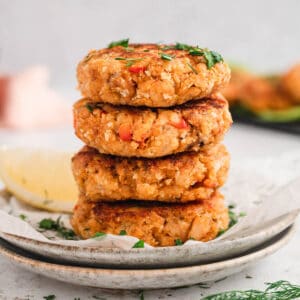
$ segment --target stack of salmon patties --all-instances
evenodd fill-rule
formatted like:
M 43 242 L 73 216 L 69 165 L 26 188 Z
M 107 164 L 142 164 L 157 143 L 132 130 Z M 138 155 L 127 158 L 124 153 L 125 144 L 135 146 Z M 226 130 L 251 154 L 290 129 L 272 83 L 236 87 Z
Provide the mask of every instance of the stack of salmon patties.
M 232 121 L 227 102 L 218 91 L 226 86 L 230 78 L 230 69 L 223 61 L 221 55 L 213 51 L 178 43 L 173 45 L 139 44 L 128 44 L 128 39 L 112 43 L 105 49 L 91 51 L 78 65 L 77 74 L 80 90 L 84 98 L 74 104 L 74 125 L 76 134 L 86 145 L 72 158 L 72 168 L 80 193 L 78 202 L 74 209 L 72 224 L 76 233 L 83 238 L 90 238 L 103 233 L 133 236 L 153 246 L 166 246 L 179 245 L 190 239 L 202 241 L 209 241 L 228 228 L 229 221 L 228 210 L 218 189 L 223 185 L 227 177 L 229 166 L 229 155 L 225 147 L 221 142 Z

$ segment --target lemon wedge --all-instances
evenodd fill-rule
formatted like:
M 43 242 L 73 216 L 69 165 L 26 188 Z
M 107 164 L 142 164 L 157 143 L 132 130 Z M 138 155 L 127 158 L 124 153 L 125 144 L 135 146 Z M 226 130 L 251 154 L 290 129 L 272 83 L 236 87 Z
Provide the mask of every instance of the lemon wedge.
M 0 178 L 3 182 L 7 190 L 11 192 L 18 199 L 34 207 L 41 208 L 49 211 L 62 212 L 71 212 L 75 204 L 78 195 L 78 191 L 71 170 L 71 160 L 72 154 L 68 153 L 37 149 L 17 148 L 12 148 L 2 147 L 0 150 Z

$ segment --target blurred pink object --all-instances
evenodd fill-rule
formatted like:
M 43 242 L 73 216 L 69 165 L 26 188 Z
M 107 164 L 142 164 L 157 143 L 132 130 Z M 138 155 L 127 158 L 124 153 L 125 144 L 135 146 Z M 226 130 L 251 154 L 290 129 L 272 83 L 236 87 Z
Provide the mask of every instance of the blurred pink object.
M 23 129 L 47 127 L 68 124 L 72 124 L 72 110 L 71 105 L 56 92 L 48 86 L 49 77 L 49 73 L 46 67 L 36 66 L 14 76 L 0 76 L 0 126 L 19 129 Z

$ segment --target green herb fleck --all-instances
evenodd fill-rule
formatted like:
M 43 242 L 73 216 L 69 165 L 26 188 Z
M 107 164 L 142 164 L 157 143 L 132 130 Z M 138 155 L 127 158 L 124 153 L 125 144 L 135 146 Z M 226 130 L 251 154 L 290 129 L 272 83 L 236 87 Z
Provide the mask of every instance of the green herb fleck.
M 206 62 L 207 68 L 210 69 L 217 63 L 223 61 L 223 60 L 222 56 L 218 53 L 214 51 L 211 51 L 207 49 L 197 48 L 199 47 L 193 47 L 195 48 L 191 48 L 188 50 L 190 55 L 195 56 L 202 56 L 205 58 Z
M 49 230 L 53 230 L 57 229 L 57 225 L 56 221 L 53 221 L 55 220 L 49 218 L 49 219 L 46 218 L 42 220 L 39 223 L 39 228 Z
M 135 62 L 140 61 L 143 59 L 141 58 L 130 58 L 116 57 L 115 60 L 119 60 L 126 61 L 126 67 L 128 67 L 132 66 Z
M 177 239 L 175 240 L 174 241 L 176 246 L 180 246 L 184 244 L 183 243 L 181 239 Z
M 132 248 L 144 248 L 144 241 L 142 240 L 140 240 L 134 244 Z
M 245 212 L 240 212 L 239 215 L 239 217 L 243 217 L 247 215 L 246 214 Z
M 186 44 L 180 43 L 177 42 L 175 46 L 175 49 L 180 50 L 186 50 L 188 51 L 194 47 L 191 46 Z
M 19 217 L 20 219 L 25 220 L 26 220 L 27 216 L 23 214 L 20 214 Z
M 160 53 L 160 57 L 165 60 L 171 61 L 175 56 L 169 55 L 165 53 Z
M 273 283 L 266 283 L 267 287 L 264 291 L 255 290 L 237 291 L 230 291 L 216 294 L 204 297 L 202 300 L 227 300 L 231 299 L 233 300 L 237 299 L 246 300 L 288 300 L 299 299 L 300 295 L 300 285 L 293 285 L 287 281 L 281 280 Z
M 39 224 L 39 228 L 42 229 L 56 231 L 58 235 L 68 240 L 73 240 L 77 239 L 74 231 L 65 227 L 63 223 L 60 221 L 61 217 L 60 216 L 56 221 L 50 218 L 46 218 L 40 221 Z
M 128 60 L 126 64 L 126 67 L 130 67 L 137 61 L 133 60 Z
M 198 74 L 197 70 L 189 63 L 186 64 L 191 68 L 191 70 L 194 72 L 192 73 Z
M 253 277 L 249 275 L 246 275 L 245 278 L 248 279 L 252 279 Z
M 203 56 L 204 54 L 204 52 L 202 48 L 194 47 L 196 48 L 190 48 L 189 50 L 189 54 L 193 56 Z
M 229 210 L 229 219 L 230 217 L 229 228 L 230 228 L 235 225 L 238 221 L 238 217 L 235 212 L 234 212 L 231 210 Z
M 129 38 L 125 39 L 123 39 L 118 41 L 114 41 L 109 44 L 108 47 L 109 48 L 111 48 L 117 46 L 121 46 L 127 48 L 129 43 Z
M 52 300 L 56 299 L 56 296 L 54 295 L 47 295 L 49 296 L 44 296 L 43 299 L 48 300 Z
M 140 300 L 144 300 L 144 293 L 142 289 L 140 292 L 139 290 L 139 298 Z
M 218 232 L 217 237 L 218 237 L 225 233 L 227 231 L 223 229 L 222 229 Z
M 235 204 L 231 204 L 227 207 L 230 209 L 233 209 L 237 206 Z
M 96 232 L 93 237 L 94 238 L 106 236 L 106 233 L 100 232 Z
M 203 54 L 206 60 L 206 64 L 208 68 L 209 69 L 210 69 L 217 63 L 221 61 L 223 61 L 223 59 L 219 53 L 213 51 L 205 50 Z
M 122 235 L 127 235 L 127 234 L 126 230 L 121 230 L 119 233 L 119 235 L 124 236 Z
M 85 106 L 86 107 L 88 111 L 92 113 L 94 109 L 94 108 L 90 103 L 86 103 Z
M 195 240 L 195 238 L 191 237 L 190 236 L 189 240 Z

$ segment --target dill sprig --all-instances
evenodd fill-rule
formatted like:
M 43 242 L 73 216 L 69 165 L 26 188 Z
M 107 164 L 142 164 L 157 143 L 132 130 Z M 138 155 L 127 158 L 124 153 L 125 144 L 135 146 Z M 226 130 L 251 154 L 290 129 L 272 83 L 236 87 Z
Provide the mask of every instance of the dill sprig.
M 216 294 L 204 297 L 202 300 L 254 300 L 252 299 L 259 300 L 291 300 L 300 298 L 300 286 L 292 284 L 285 280 L 282 280 L 271 283 L 266 283 L 267 287 L 264 291 L 255 290 L 237 291 L 230 291 Z

